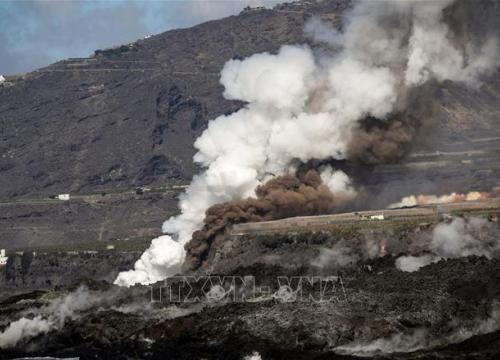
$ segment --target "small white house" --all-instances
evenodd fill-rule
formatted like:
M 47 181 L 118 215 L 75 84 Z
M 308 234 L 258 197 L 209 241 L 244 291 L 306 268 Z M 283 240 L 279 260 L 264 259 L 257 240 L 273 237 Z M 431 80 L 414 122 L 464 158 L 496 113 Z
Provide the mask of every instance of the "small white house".
M 106 248 L 106 250 L 114 250 L 115 248 L 115 246 L 113 245 L 107 245 Z
M 0 266 L 5 266 L 7 263 L 8 257 L 6 257 L 5 249 L 1 249 L 0 252 Z
M 0 83 L 1 85 L 4 81 L 5 83 L 5 77 L 2 75 L 0 75 Z
M 66 201 L 70 200 L 70 194 L 59 194 L 58 196 L 57 194 L 57 199 L 59 200 Z
M 382 214 L 376 214 L 378 215 L 374 215 L 370 216 L 370 220 L 384 220 L 384 215 Z

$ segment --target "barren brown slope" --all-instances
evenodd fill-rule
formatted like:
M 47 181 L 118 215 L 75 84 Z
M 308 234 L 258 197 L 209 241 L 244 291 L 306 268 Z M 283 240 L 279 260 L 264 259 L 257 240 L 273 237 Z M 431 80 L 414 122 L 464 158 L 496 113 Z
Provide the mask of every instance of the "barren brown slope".
M 274 51 L 284 44 L 304 42 L 302 29 L 308 11 L 325 11 L 323 3 L 322 8 L 287 10 L 253 10 L 221 20 L 209 22 L 189 29 L 169 31 L 111 51 L 97 51 L 95 59 L 62 61 L 28 74 L 13 86 L 0 89 L 0 198 L 64 192 L 84 192 L 98 188 L 123 187 L 174 180 L 184 181 L 190 179 L 195 170 L 192 163 L 193 141 L 203 131 L 209 119 L 236 110 L 241 104 L 224 100 L 219 82 L 219 72 L 226 61 L 234 57 L 245 57 L 257 52 Z M 331 10 L 337 9 L 337 4 L 331 3 Z

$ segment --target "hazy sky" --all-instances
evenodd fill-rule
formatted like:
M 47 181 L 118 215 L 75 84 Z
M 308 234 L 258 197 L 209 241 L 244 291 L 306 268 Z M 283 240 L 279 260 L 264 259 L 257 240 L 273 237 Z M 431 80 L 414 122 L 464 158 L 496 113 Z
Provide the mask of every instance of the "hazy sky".
M 269 7 L 275 5 L 280 0 L 0 0 L 0 74 L 12 74 L 29 71 L 67 57 L 83 57 L 92 54 L 95 49 L 104 48 L 133 41 L 146 35 L 159 33 L 173 28 L 188 27 L 208 20 L 220 18 L 237 13 L 247 5 L 256 6 L 265 5 Z

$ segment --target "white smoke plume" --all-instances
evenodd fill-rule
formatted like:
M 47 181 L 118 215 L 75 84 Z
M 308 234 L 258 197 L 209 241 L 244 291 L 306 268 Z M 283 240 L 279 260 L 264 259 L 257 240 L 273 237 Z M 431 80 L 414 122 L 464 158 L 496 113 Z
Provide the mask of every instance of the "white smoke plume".
M 30 310 L 30 316 L 26 314 L 18 320 L 11 323 L 4 331 L 0 333 L 0 349 L 13 347 L 23 340 L 27 340 L 50 331 L 62 328 L 67 320 L 78 318 L 83 311 L 96 307 L 110 301 L 112 297 L 101 294 L 97 292 L 88 290 L 85 286 L 81 286 L 77 290 L 62 297 L 55 298 L 48 304 L 42 308 Z
M 311 263 L 311 265 L 320 268 L 329 267 L 338 268 L 342 268 L 351 265 L 356 264 L 360 260 L 360 256 L 354 250 L 347 247 L 339 246 L 330 249 L 324 248 L 320 250 L 319 255 Z
M 452 203 L 457 202 L 474 201 L 483 200 L 494 197 L 500 195 L 500 189 L 495 188 L 492 192 L 484 192 L 474 191 L 467 193 L 462 194 L 453 192 L 453 193 L 443 195 L 439 196 L 435 195 L 412 195 L 402 198 L 399 202 L 391 204 L 388 207 L 389 209 L 394 208 L 409 207 L 418 205 L 437 204 Z
M 500 256 L 500 241 L 495 230 L 495 225 L 482 218 L 471 218 L 466 220 L 461 218 L 454 218 L 449 224 L 445 223 L 438 224 L 433 231 L 432 240 L 429 246 L 430 254 L 426 254 L 418 256 L 402 256 L 396 259 L 395 265 L 400 271 L 413 272 L 419 270 L 420 268 L 443 259 L 465 257 L 474 255 L 479 256 L 483 256 L 489 259 Z
M 426 266 L 434 262 L 438 262 L 441 258 L 437 256 L 429 254 L 418 256 L 402 256 L 396 259 L 395 265 L 398 269 L 405 272 L 413 272 L 418 270 L 422 267 Z
M 311 261 L 311 266 L 321 269 L 326 269 L 330 270 L 335 269 L 353 266 L 360 262 L 385 256 L 386 254 L 385 245 L 385 241 L 377 240 L 368 236 L 359 242 L 340 240 L 330 248 L 321 248 L 317 257 Z
M 408 334 L 401 333 L 395 334 L 387 338 L 380 338 L 368 343 L 353 343 L 337 347 L 336 350 L 338 353 L 361 356 L 372 356 L 378 354 L 383 354 L 407 352 L 412 352 L 424 348 L 424 344 L 427 340 L 429 335 L 425 329 L 418 329 Z
M 397 333 L 385 338 L 376 339 L 370 342 L 353 342 L 336 348 L 335 351 L 339 353 L 366 357 L 394 353 L 406 353 L 435 348 L 441 346 L 459 343 L 464 341 L 474 336 L 481 335 L 496 331 L 500 329 L 500 307 L 498 303 L 493 303 L 487 318 L 477 318 L 470 321 L 465 321 L 458 319 L 454 319 L 448 323 L 448 327 L 451 331 L 447 334 L 437 337 L 430 332 L 428 328 L 418 328 L 410 332 L 404 333 Z
M 342 171 L 338 170 L 334 170 L 332 167 L 328 166 L 322 170 L 320 175 L 323 183 L 326 185 L 333 194 L 337 194 L 346 198 L 353 198 L 356 196 L 356 192 L 352 186 L 350 178 Z
M 243 360 L 262 360 L 262 359 L 261 355 L 257 352 L 256 351 L 251 354 L 252 355 L 245 356 Z
M 43 333 L 46 333 L 55 328 L 54 324 L 51 321 L 44 319 L 40 316 L 36 316 L 32 320 L 24 317 L 10 324 L 0 335 L 0 349 L 3 349 L 15 346 L 21 339 L 31 338 Z
M 453 1 L 432 1 L 423 6 L 416 6 L 413 19 L 414 23 L 412 34 L 409 44 L 409 53 L 407 69 L 405 75 L 405 84 L 410 85 L 420 85 L 432 77 L 440 81 L 446 80 L 463 81 L 477 84 L 478 76 L 483 73 L 498 66 L 498 40 L 494 38 L 488 39 L 479 49 L 475 55 L 468 63 L 463 52 L 452 44 L 449 38 L 449 31 L 446 25 L 441 20 L 440 10 Z
M 215 118 L 195 143 L 196 153 L 194 160 L 204 168 L 203 172 L 195 177 L 180 201 L 181 214 L 166 221 L 162 230 L 168 234 L 154 240 L 151 246 L 136 263 L 134 270 L 120 273 L 115 284 L 129 286 L 136 283 L 149 284 L 178 272 L 185 256 L 183 247 L 190 239 L 193 232 L 202 227 L 206 209 L 215 204 L 254 196 L 255 188 L 272 177 L 294 171 L 297 161 L 306 162 L 312 159 L 345 159 L 348 155 L 347 148 L 358 122 L 369 115 L 384 120 L 402 104 L 407 90 L 432 78 L 474 82 L 477 77 L 498 64 L 497 48 L 492 40 L 471 54 L 456 50 L 448 36 L 449 29 L 442 21 L 442 11 L 452 1 L 361 1 L 351 10 L 341 33 L 324 24 L 310 23 L 306 30 L 319 41 L 329 39 L 328 43 L 337 50 L 334 56 L 318 55 L 308 46 L 283 46 L 277 54 L 256 54 L 244 60 L 230 60 L 224 66 L 220 79 L 226 98 L 244 101 L 247 105 L 235 113 Z M 335 177 L 325 174 L 324 179 L 335 192 L 340 182 L 347 186 L 349 181 L 339 174 Z M 465 55 L 475 59 L 471 62 L 465 62 Z

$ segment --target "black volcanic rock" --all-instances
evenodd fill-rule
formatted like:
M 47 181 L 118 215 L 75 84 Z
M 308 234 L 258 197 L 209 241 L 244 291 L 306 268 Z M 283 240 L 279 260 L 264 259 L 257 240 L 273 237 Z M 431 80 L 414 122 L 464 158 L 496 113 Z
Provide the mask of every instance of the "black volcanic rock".
M 477 359 L 496 358 L 500 352 L 498 326 L 491 315 L 491 309 L 497 309 L 500 292 L 496 274 L 500 268 L 499 260 L 471 257 L 438 262 L 414 273 L 401 272 L 395 269 L 392 262 L 382 258 L 376 261 L 377 272 L 368 271 L 362 266 L 342 274 L 347 301 L 326 300 L 318 302 L 307 300 L 281 302 L 268 296 L 248 302 L 186 303 L 156 303 L 140 311 L 126 311 L 126 306 L 85 310 L 73 319 L 67 319 L 62 328 L 22 342 L 16 347 L 0 352 L 0 360 L 29 355 L 90 358 L 151 359 L 242 359 L 257 350 L 264 359 L 341 359 L 360 358 L 338 348 L 344 345 L 374 345 L 371 356 L 382 359 L 472 358 Z M 24 300 L 13 299 L 0 305 L 0 322 L 24 314 L 29 306 L 46 301 L 47 297 L 28 294 Z M 252 268 L 239 268 L 243 273 L 255 275 L 263 283 L 277 285 L 276 276 L 306 275 L 301 271 L 291 273 L 285 268 L 260 266 Z M 125 304 L 147 298 L 149 289 L 137 288 L 114 297 Z M 468 286 L 475 282 L 480 301 L 465 301 L 457 290 Z M 493 330 L 486 334 L 483 325 L 492 323 Z M 363 355 L 360 349 L 353 347 L 355 355 Z M 405 337 L 410 339 L 417 336 L 417 342 L 404 341 Z M 412 345 L 422 346 L 411 352 Z M 385 351 L 374 351 L 380 345 Z M 103 290 L 101 296 L 112 294 Z M 311 293 L 318 293 L 319 289 L 312 289 Z

